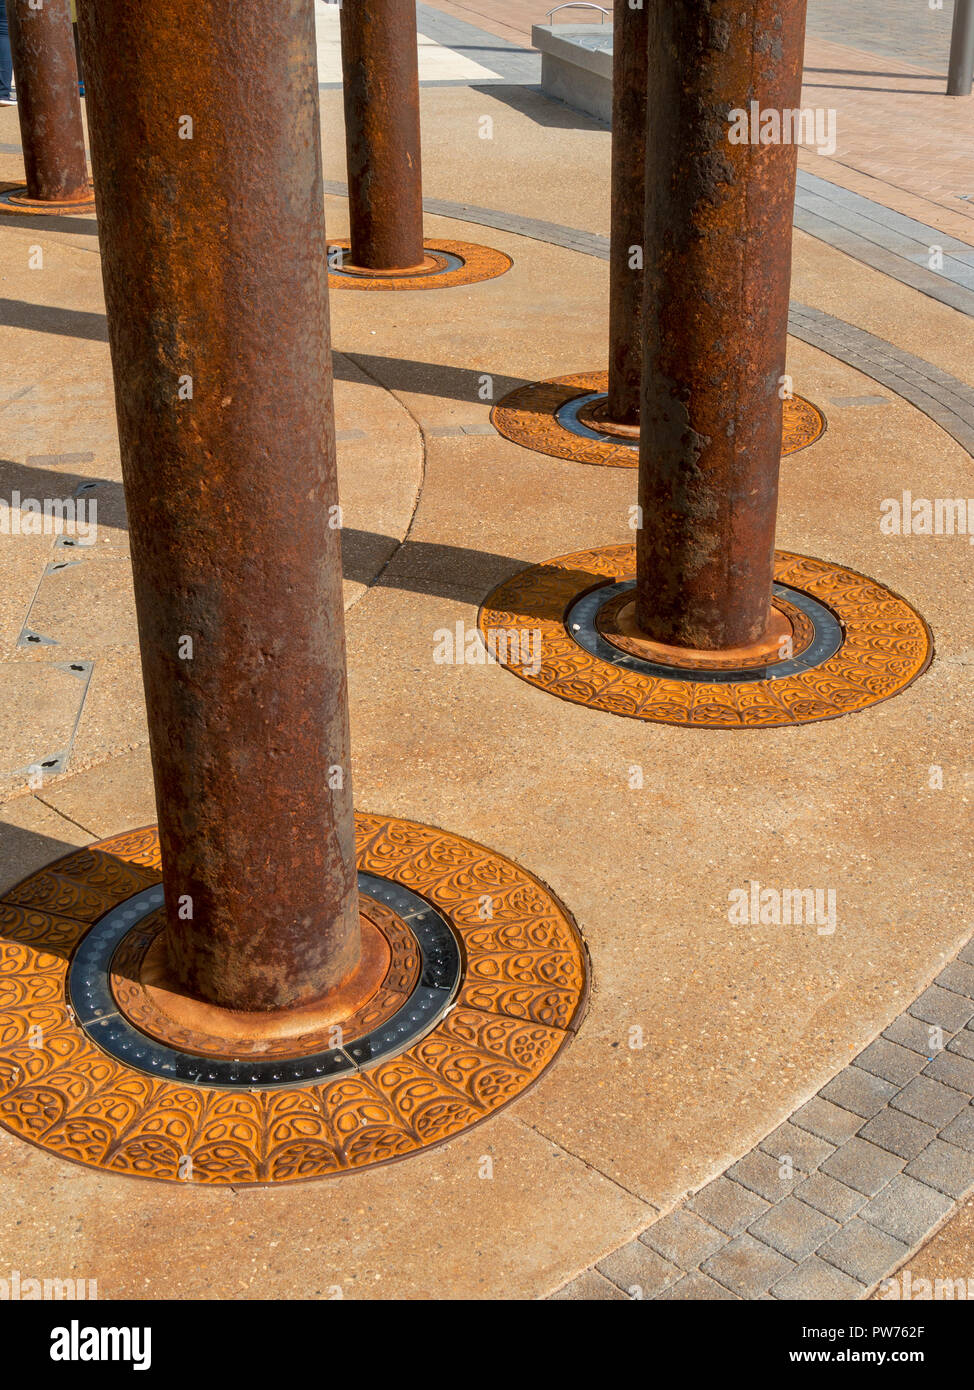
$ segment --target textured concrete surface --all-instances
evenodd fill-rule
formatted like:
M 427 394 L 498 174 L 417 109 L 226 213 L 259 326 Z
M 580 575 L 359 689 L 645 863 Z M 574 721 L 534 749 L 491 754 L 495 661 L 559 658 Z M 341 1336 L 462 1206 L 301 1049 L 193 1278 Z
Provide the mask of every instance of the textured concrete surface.
M 881 1301 L 894 1296 L 922 1302 L 935 1299 L 968 1300 L 974 1295 L 974 1200 L 967 1200 L 949 1222 L 945 1223 L 924 1247 L 905 1261 L 891 1276 L 890 1283 L 881 1282 L 871 1297 Z
M 927 1261 L 930 1237 L 948 1217 L 958 1225 L 947 1254 L 936 1265 L 970 1257 L 963 1212 L 955 1203 L 974 1190 L 974 1067 L 968 1059 L 974 1036 L 974 990 L 971 972 L 974 944 L 969 944 L 938 976 L 934 988 L 949 996 L 955 1030 L 928 1023 L 910 1045 L 893 1041 L 891 1034 L 904 1038 L 930 1009 L 923 996 L 789 1119 L 721 1175 L 595 1267 L 630 1298 L 651 1299 L 698 1295 L 696 1282 L 705 1277 L 738 1298 L 831 1301 L 863 1298 L 902 1266 L 913 1268 L 910 1252 Z M 589 1270 L 556 1294 L 556 1298 L 594 1298 Z M 647 1260 L 645 1245 L 661 1258 Z

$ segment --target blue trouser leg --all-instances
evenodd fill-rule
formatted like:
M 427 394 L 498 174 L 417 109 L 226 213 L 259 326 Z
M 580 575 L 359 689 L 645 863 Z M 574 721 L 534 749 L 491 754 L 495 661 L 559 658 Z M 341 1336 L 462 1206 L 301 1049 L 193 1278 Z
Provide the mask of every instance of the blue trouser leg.
M 5 99 L 11 97 L 12 63 L 5 0 L 0 0 L 0 99 Z

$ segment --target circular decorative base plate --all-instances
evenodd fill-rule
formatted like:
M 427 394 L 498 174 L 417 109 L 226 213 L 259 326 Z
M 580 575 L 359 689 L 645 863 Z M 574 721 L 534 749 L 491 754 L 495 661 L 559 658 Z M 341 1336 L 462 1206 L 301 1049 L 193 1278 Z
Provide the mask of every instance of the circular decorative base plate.
M 782 660 L 785 649 L 790 657 L 800 657 L 812 643 L 816 631 L 815 624 L 797 605 L 788 601 L 780 589 L 772 595 L 771 620 L 765 637 L 752 645 L 718 653 L 711 650 L 682 648 L 652 641 L 643 635 L 637 625 L 635 585 L 632 580 L 614 585 L 615 596 L 606 598 L 607 589 L 598 590 L 587 608 L 597 607 L 593 624 L 590 617 L 585 627 L 588 639 L 594 644 L 597 635 L 621 651 L 640 659 L 641 664 L 704 671 L 741 671 L 752 668 L 765 668 Z M 574 612 L 568 628 L 578 637 L 581 627 Z
M 608 372 L 589 372 L 533 383 L 517 388 L 498 402 L 491 412 L 491 420 L 499 434 L 529 449 L 556 457 L 594 465 L 634 468 L 638 467 L 638 441 L 629 441 L 596 430 L 589 422 L 592 410 L 604 399 L 608 388 Z M 799 395 L 783 401 L 782 455 L 793 453 L 815 442 L 826 429 L 826 418 L 815 406 Z
M 774 600 L 791 619 L 795 640 L 761 663 L 684 666 L 645 659 L 606 639 L 602 632 L 621 598 L 635 589 L 635 547 L 624 545 L 573 553 L 524 570 L 494 590 L 480 610 L 479 627 L 489 654 L 526 681 L 565 700 L 614 714 L 688 727 L 747 728 L 802 724 L 858 711 L 900 693 L 926 669 L 934 652 L 927 624 L 906 601 L 875 581 L 835 564 L 782 551 L 776 552 Z
M 198 1024 L 200 1004 L 152 987 L 152 972 L 146 970 L 164 928 L 163 891 L 160 884 L 126 899 L 92 926 L 74 952 L 68 976 L 68 1001 L 79 1024 L 101 1050 L 145 1074 L 223 1088 L 277 1087 L 351 1073 L 401 1051 L 427 1034 L 448 1009 L 456 993 L 461 973 L 460 945 L 446 918 L 417 894 L 397 884 L 360 872 L 363 929 L 365 997 L 326 1017 L 316 1027 L 311 1007 L 295 1011 L 285 1018 L 295 1029 L 283 1035 L 280 1015 L 255 1016 L 213 1009 L 210 1014 L 233 1038 L 233 1043 Z M 336 997 L 343 1003 L 349 992 L 343 988 Z
M 346 288 L 361 290 L 411 290 L 444 288 L 470 284 L 495 278 L 506 272 L 514 262 L 510 257 L 499 251 L 472 243 L 428 239 L 423 247 L 430 264 L 412 271 L 397 273 L 383 272 L 371 275 L 357 266 L 346 271 L 329 264 L 329 285 L 331 289 Z M 348 249 L 348 240 L 329 240 L 329 256 L 336 247 Z
M 292 1060 L 346 1046 L 377 1026 L 387 1024 L 416 991 L 425 953 L 416 935 L 398 914 L 367 896 L 368 875 L 359 875 L 362 956 L 354 976 L 323 1002 L 281 1012 L 249 1013 L 208 1006 L 168 986 L 164 910 L 149 906 L 147 917 L 128 926 L 112 957 L 109 968 L 110 999 L 105 993 L 104 968 L 97 969 L 97 980 L 104 1004 L 152 1039 L 182 1051 L 236 1061 L 281 1058 Z M 73 1001 L 88 991 L 83 960 L 87 949 L 98 952 L 98 935 L 111 933 L 111 913 L 86 936 L 73 960 L 69 989 Z M 452 998 L 461 965 L 446 923 L 439 927 L 450 955 L 450 968 L 443 983 Z M 99 1041 L 95 1020 L 87 1030 Z M 114 913 L 125 916 L 125 904 Z M 253 1075 L 243 1081 L 259 1081 Z
M 0 212 L 55 216 L 75 214 L 87 214 L 95 211 L 95 198 L 93 192 L 81 199 L 58 201 L 40 201 L 28 197 L 26 185 L 7 184 L 0 186 Z
M 463 966 L 450 1006 L 421 1037 L 405 1044 L 380 1034 L 377 1045 L 346 1040 L 342 1072 L 254 1083 L 244 1073 L 254 1059 L 239 1063 L 240 1077 L 223 1083 L 200 1075 L 214 1060 L 187 1053 L 198 1072 L 192 1079 L 146 1068 L 146 1057 L 124 1061 L 94 1040 L 100 1027 L 114 1027 L 121 1015 L 99 1017 L 80 976 L 68 1002 L 68 976 L 73 960 L 94 968 L 79 952 L 93 932 L 103 983 L 118 945 L 101 927 L 122 909 L 121 939 L 141 912 L 147 920 L 160 904 L 159 839 L 154 827 L 116 836 L 51 863 L 0 897 L 0 1124 L 50 1153 L 112 1173 L 177 1182 L 243 1186 L 318 1178 L 400 1159 L 462 1133 L 522 1094 L 567 1044 L 580 1023 L 587 987 L 586 951 L 568 912 L 545 887 L 511 860 L 434 827 L 380 816 L 357 815 L 358 872 L 367 878 L 370 899 L 401 917 L 422 944 L 424 923 L 434 935 L 418 986 L 450 993 L 441 967 L 449 954 L 440 930 L 448 931 Z M 157 1045 L 139 1032 L 146 1050 Z M 280 1058 L 259 1065 L 282 1067 Z

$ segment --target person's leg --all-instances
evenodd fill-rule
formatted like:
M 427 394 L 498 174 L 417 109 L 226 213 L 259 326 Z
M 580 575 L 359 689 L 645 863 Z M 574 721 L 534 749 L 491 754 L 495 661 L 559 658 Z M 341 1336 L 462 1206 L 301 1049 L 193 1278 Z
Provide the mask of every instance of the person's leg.
M 73 23 L 73 31 L 75 52 L 79 83 L 79 89 L 81 96 L 85 95 L 84 80 L 82 65 L 78 25 L 76 19 Z
M 12 60 L 6 11 L 5 0 L 0 0 L 0 101 L 9 102 L 12 96 L 11 82 L 12 78 Z

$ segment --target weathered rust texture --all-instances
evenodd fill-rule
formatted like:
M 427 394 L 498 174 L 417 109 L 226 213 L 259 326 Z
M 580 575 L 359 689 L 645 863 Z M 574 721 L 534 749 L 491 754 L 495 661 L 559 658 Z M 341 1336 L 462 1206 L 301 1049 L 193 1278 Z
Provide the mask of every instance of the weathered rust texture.
M 289 1007 L 321 997 L 348 977 L 360 955 L 351 789 L 339 530 L 332 525 L 337 497 L 313 0 L 240 0 L 216 7 L 185 0 L 81 0 L 80 12 L 110 340 L 163 861 L 171 964 L 181 985 L 202 1000 L 245 1011 Z
M 643 270 L 640 264 L 633 265 L 633 248 L 643 251 L 645 213 L 647 65 L 647 8 L 631 9 L 628 0 L 615 0 L 613 23 L 613 107 L 612 118 L 609 355 L 609 379 L 605 418 L 612 422 L 636 426 L 639 421 L 642 351 Z
M 341 9 L 341 31 L 350 227 L 350 260 L 354 265 L 379 270 L 414 269 L 423 264 L 423 223 L 417 34 L 415 0 L 346 0 Z
M 90 921 L 157 881 L 158 844 L 154 827 L 122 834 L 56 861 L 3 893 L 0 916 L 4 948 L 4 1027 L 0 1032 L 0 1126 L 74 1163 L 139 1178 L 220 1186 L 299 1182 L 395 1161 L 455 1137 L 517 1099 L 570 1044 L 584 1016 L 588 990 L 586 948 L 569 913 L 552 893 L 518 864 L 442 829 L 391 818 L 359 815 L 359 866 L 366 873 L 403 880 L 445 916 L 462 945 L 465 977 L 453 1006 L 424 1038 L 363 1074 L 257 1092 L 240 1088 L 227 1105 L 207 1086 L 145 1075 L 101 1051 L 68 1008 L 66 976 L 73 949 Z M 77 1098 L 91 1095 L 93 1076 L 112 1104 L 80 1106 Z M 484 886 L 492 886 L 493 921 L 487 930 L 480 915 Z M 31 1048 L 26 1038 L 40 1027 L 45 1049 Z M 71 1124 L 51 1122 L 49 1117 L 71 1113 Z M 38 969 L 39 952 L 52 964 Z
M 759 101 L 761 111 L 797 108 L 800 98 L 806 0 L 667 0 L 648 9 L 649 51 L 645 293 L 643 397 L 639 492 L 643 528 L 637 532 L 638 625 L 652 640 L 706 649 L 743 646 L 762 639 L 769 621 L 782 415 L 780 380 L 784 373 L 797 149 L 793 144 L 731 144 L 730 113 Z
M 41 8 L 33 8 L 28 0 L 7 0 L 7 12 L 26 176 L 27 197 L 40 201 L 81 201 L 90 196 L 73 34 L 68 0 L 45 0 Z
M 533 626 L 541 631 L 541 663 L 519 662 L 515 653 L 501 654 L 501 660 L 515 675 L 551 696 L 610 714 L 690 728 L 771 728 L 835 718 L 869 707 L 902 692 L 927 669 L 933 653 L 932 637 L 923 618 L 902 599 L 873 580 L 829 562 L 777 551 L 775 578 L 784 587 L 802 591 L 835 613 L 844 633 L 841 646 L 833 656 L 789 675 L 752 679 L 735 679 L 732 669 L 751 665 L 749 653 L 736 653 L 727 661 L 716 659 L 706 664 L 713 670 L 722 670 L 731 679 L 700 683 L 678 668 L 702 666 L 696 654 L 689 661 L 666 654 L 671 670 L 666 679 L 598 655 L 582 647 L 565 620 L 578 600 L 602 585 L 633 580 L 636 575 L 635 546 L 615 545 L 556 557 L 518 572 L 495 589 L 482 605 L 477 623 L 486 644 L 497 629 Z M 802 650 L 803 623 L 794 632 L 795 651 Z

